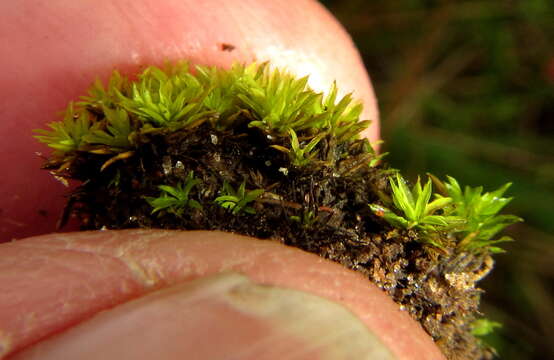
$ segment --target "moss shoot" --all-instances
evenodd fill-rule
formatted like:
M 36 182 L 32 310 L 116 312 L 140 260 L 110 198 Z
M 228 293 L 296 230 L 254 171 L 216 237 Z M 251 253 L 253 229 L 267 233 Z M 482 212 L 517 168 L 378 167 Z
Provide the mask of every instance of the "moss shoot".
M 336 85 L 325 96 L 310 89 L 305 78 L 300 79 L 264 64 L 247 66 L 237 65 L 228 70 L 197 66 L 193 73 L 185 62 L 163 68 L 149 67 L 133 81 L 115 72 L 106 87 L 98 81 L 81 100 L 68 106 L 63 120 L 49 124 L 49 130 L 37 130 L 37 139 L 54 149 L 44 166 L 58 178 L 78 180 L 81 185 L 69 195 L 68 204 L 61 218 L 61 226 L 71 215 L 80 219 L 83 229 L 101 229 L 146 228 L 223 230 L 280 242 L 314 253 L 360 272 L 385 291 L 428 332 L 449 359 L 489 359 L 493 351 L 478 339 L 496 326 L 479 316 L 478 308 L 481 291 L 476 285 L 493 267 L 491 255 L 502 251 L 498 244 L 511 239 L 497 235 L 506 226 L 521 220 L 517 216 L 497 214 L 512 199 L 503 197 L 509 184 L 489 193 L 480 188 L 462 187 L 451 176 L 442 181 L 431 175 L 410 185 L 398 171 L 388 167 L 366 139 L 358 135 L 370 122 L 359 120 L 363 107 L 348 95 L 339 99 Z

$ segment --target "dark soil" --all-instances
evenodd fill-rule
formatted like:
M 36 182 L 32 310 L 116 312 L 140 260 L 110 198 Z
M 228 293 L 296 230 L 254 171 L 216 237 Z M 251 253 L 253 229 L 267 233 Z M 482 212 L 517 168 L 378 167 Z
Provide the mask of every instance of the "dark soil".
M 254 128 L 238 127 L 231 131 L 217 131 L 208 123 L 194 129 L 168 134 L 161 133 L 149 135 L 131 157 L 114 163 L 99 173 L 99 169 L 110 156 L 82 153 L 66 177 L 81 180 L 83 184 L 71 195 L 66 213 L 80 217 L 84 229 L 162 228 L 167 229 L 217 229 L 282 242 L 322 256 L 362 273 L 385 291 L 431 335 L 448 359 L 489 359 L 493 355 L 470 333 L 470 323 L 476 318 L 481 291 L 475 284 L 493 267 L 490 256 L 455 252 L 448 249 L 439 250 L 418 241 L 418 232 L 395 229 L 371 212 L 368 203 L 379 202 L 378 192 L 390 193 L 387 177 L 388 170 L 382 167 L 368 167 L 369 145 L 365 139 L 336 146 L 330 138 L 325 138 L 316 159 L 310 165 L 300 168 L 291 166 L 288 155 L 269 146 L 276 145 L 289 146 L 287 137 L 268 136 Z M 202 209 L 187 208 L 181 217 L 163 211 L 151 215 L 152 208 L 144 198 L 160 196 L 158 185 L 174 185 L 183 181 L 191 169 L 202 183 L 193 189 L 190 196 L 202 205 Z M 225 180 L 236 189 L 245 180 L 247 190 L 264 188 L 265 193 L 252 204 L 257 213 L 234 215 L 214 202 Z

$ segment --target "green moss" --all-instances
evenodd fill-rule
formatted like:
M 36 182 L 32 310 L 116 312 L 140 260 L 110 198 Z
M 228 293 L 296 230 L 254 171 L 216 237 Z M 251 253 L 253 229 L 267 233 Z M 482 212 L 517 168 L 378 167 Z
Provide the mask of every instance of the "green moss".
M 319 254 L 365 274 L 407 309 L 441 345 L 448 356 L 463 348 L 467 358 L 485 354 L 470 331 L 480 297 L 475 285 L 492 267 L 491 253 L 501 252 L 497 244 L 509 239 L 496 235 L 507 226 L 521 220 L 515 216 L 498 214 L 512 199 L 503 197 L 510 184 L 489 193 L 480 188 L 462 187 L 450 176 L 445 182 L 432 176 L 423 185 L 419 178 L 412 187 L 395 169 L 389 169 L 367 140 L 358 135 L 370 123 L 359 119 L 363 107 L 348 95 L 339 99 L 337 87 L 333 85 L 326 96 L 307 87 L 307 78 L 299 78 L 266 65 L 234 66 L 229 70 L 197 66 L 193 73 L 185 62 L 163 68 L 149 67 L 133 81 L 115 72 L 106 87 L 98 80 L 82 100 L 69 105 L 62 120 L 48 125 L 49 130 L 38 130 L 36 138 L 54 150 L 44 167 L 57 176 L 81 181 L 82 185 L 71 194 L 67 209 L 81 218 L 85 229 L 143 227 L 178 229 L 219 229 L 264 238 L 271 238 Z
M 50 130 L 36 130 L 39 134 L 36 138 L 55 150 L 49 164 L 69 167 L 78 152 L 119 154 L 140 146 L 148 134 L 173 132 L 182 129 L 190 129 L 209 121 L 216 129 L 230 129 L 246 118 L 248 126 L 260 128 L 266 133 L 279 135 L 290 134 L 291 142 L 290 154 L 300 166 L 310 159 L 308 155 L 324 134 L 329 134 L 341 142 L 348 141 L 358 136 L 359 132 L 368 126 L 369 121 L 359 121 L 362 105 L 353 101 L 350 95 L 344 96 L 336 105 L 337 89 L 334 85 L 327 97 L 307 87 L 307 77 L 298 80 L 290 74 L 270 69 L 267 64 L 246 66 L 234 65 L 230 71 L 198 66 L 194 75 L 186 62 L 163 69 L 151 66 L 139 74 L 137 82 L 132 82 L 115 71 L 106 89 L 98 80 L 89 92 L 79 103 L 69 105 L 63 121 L 49 124 Z M 296 134 L 302 130 L 309 144 L 301 149 Z
M 519 217 L 512 215 L 498 215 L 499 211 L 509 203 L 512 199 L 501 197 L 511 184 L 507 184 L 495 191 L 482 194 L 482 187 L 473 188 L 466 185 L 464 192 L 454 178 L 448 176 L 448 182 L 444 183 L 435 177 L 430 175 L 444 195 L 438 193 L 432 194 L 431 178 L 422 189 L 419 178 L 411 190 L 399 173 L 395 178 L 390 178 L 390 183 L 392 194 L 392 201 L 399 215 L 388 208 L 377 204 L 370 204 L 372 211 L 395 227 L 407 229 L 417 228 L 422 234 L 422 239 L 439 248 L 446 248 L 448 244 L 440 243 L 441 239 L 446 240 L 454 238 L 456 248 L 460 251 L 487 251 L 497 253 L 503 250 L 494 245 L 512 240 L 508 237 L 494 238 L 498 233 L 511 224 L 522 221 Z M 447 237 L 439 237 L 435 235 L 440 232 L 447 232 L 453 236 Z M 435 200 L 430 201 L 433 196 Z
M 149 140 L 149 134 L 169 133 L 194 128 L 205 122 L 211 123 L 214 128 L 223 130 L 235 127 L 246 120 L 246 126 L 259 128 L 268 135 L 288 137 L 287 146 L 270 145 L 275 149 L 288 154 L 293 166 L 305 166 L 315 161 L 318 145 L 326 135 L 338 143 L 353 141 L 370 122 L 358 120 L 363 107 L 348 95 L 337 101 L 337 88 L 334 83 L 326 97 L 307 87 L 307 77 L 299 79 L 278 69 L 272 70 L 267 64 L 246 66 L 236 65 L 229 70 L 197 66 L 194 75 L 186 62 L 161 68 L 151 66 L 138 75 L 138 80 L 133 82 L 114 71 L 106 89 L 98 80 L 86 96 L 77 104 L 70 103 L 62 121 L 48 124 L 50 130 L 39 129 L 36 138 L 54 149 L 47 165 L 63 171 L 70 169 L 74 160 L 82 153 L 114 155 L 101 166 L 102 170 L 117 161 L 134 155 L 133 150 Z M 482 188 L 466 187 L 463 193 L 456 180 L 450 177 L 446 183 L 434 178 L 436 184 L 444 194 L 433 194 L 430 179 L 422 189 L 419 179 L 411 190 L 397 173 L 390 178 L 391 196 L 381 196 L 383 203 L 369 204 L 373 212 L 396 228 L 417 229 L 422 233 L 421 239 L 439 248 L 448 247 L 439 240 L 450 238 L 436 234 L 448 232 L 453 235 L 458 246 L 464 250 L 500 252 L 496 244 L 510 239 L 504 237 L 493 239 L 498 232 L 521 218 L 497 213 L 512 199 L 502 197 L 509 184 L 493 192 L 482 194 Z M 156 212 L 168 207 L 159 205 L 178 198 L 164 187 L 163 194 L 157 201 L 149 200 Z M 380 157 L 368 146 L 368 166 L 375 166 Z M 302 132 L 303 136 L 300 140 L 296 132 Z M 184 189 L 190 191 L 189 184 Z M 236 196 L 230 193 L 224 196 Z

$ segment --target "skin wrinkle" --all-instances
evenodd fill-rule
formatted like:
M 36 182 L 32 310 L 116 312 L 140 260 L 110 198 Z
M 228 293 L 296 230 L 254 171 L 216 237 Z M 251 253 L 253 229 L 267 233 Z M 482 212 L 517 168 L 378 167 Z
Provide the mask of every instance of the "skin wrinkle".
M 154 287 L 161 282 L 161 277 L 157 272 L 153 271 L 154 267 L 139 263 L 133 260 L 132 256 L 127 256 L 125 247 L 119 247 L 115 253 L 93 251 L 95 249 L 79 248 L 72 248 L 72 241 L 67 241 L 67 236 L 60 236 L 59 238 L 65 244 L 57 249 L 70 252 L 71 251 L 84 254 L 89 254 L 96 257 L 109 259 L 118 261 L 127 268 L 134 277 L 137 283 L 146 289 Z M 50 250 L 53 248 L 45 244 L 28 244 L 24 242 L 15 242 L 15 246 L 39 250 L 39 249 Z M 72 267 L 69 267 L 68 270 L 76 270 Z M 68 265 L 62 260 L 61 260 L 63 265 Z M 52 259 L 52 257 L 48 257 L 48 261 Z
M 197 257 L 189 255 L 182 255 L 182 252 L 179 251 L 177 254 L 177 263 L 183 264 L 183 268 L 188 269 L 188 272 L 191 273 L 201 274 L 208 273 L 209 269 L 209 265 L 205 261 L 201 261 Z M 176 277 L 177 275 L 176 273 L 172 274 Z
M 137 275 L 137 279 L 139 283 L 143 283 L 147 288 L 146 284 L 150 283 L 144 271 L 138 267 L 138 264 L 134 264 L 132 260 L 126 259 L 115 254 L 103 254 L 85 249 L 78 249 L 68 248 L 67 245 L 56 249 L 66 252 L 73 252 L 81 254 L 87 254 L 99 259 L 104 258 L 112 260 L 118 260 L 129 269 L 130 273 Z M 66 267 L 67 271 L 74 271 L 77 269 L 71 265 L 74 264 L 67 264 L 62 257 L 53 257 L 47 254 L 39 254 L 37 255 L 33 254 L 34 257 L 27 260 L 34 261 L 42 259 L 46 260 L 51 263 L 55 263 L 63 267 Z M 14 242 L 13 245 L 20 248 L 26 248 L 30 250 L 43 250 L 50 251 L 54 249 L 46 244 L 30 244 L 23 242 Z M 40 278 L 40 269 L 37 269 L 37 274 Z
M 148 280 L 149 287 L 154 287 L 163 282 L 167 272 L 165 268 L 167 260 L 162 256 L 153 256 L 137 261 L 134 258 L 133 254 L 138 251 L 148 249 L 153 239 L 148 239 L 145 241 L 141 241 L 140 240 L 135 243 L 133 242 L 125 244 L 122 246 L 116 247 L 116 256 L 129 265 L 129 266 L 143 274 L 143 278 Z M 180 261 L 183 257 L 177 252 L 175 252 L 177 261 L 175 263 L 181 265 L 183 273 L 187 273 L 196 272 L 202 268 L 201 266 L 196 266 L 202 261 L 193 257 L 189 257 L 187 262 Z M 163 239 L 161 236 L 158 240 Z M 108 254 L 110 253 L 108 249 Z
M 134 260 L 132 255 L 128 255 L 130 248 L 140 248 L 147 249 L 148 244 L 141 244 L 141 241 L 132 242 L 130 246 L 124 246 L 118 247 L 114 253 L 102 251 L 97 251 L 103 249 L 93 249 L 74 247 L 74 243 L 76 239 L 71 239 L 74 241 L 68 241 L 66 236 L 60 236 L 55 240 L 60 240 L 62 246 L 57 249 L 70 252 L 71 251 L 91 255 L 98 258 L 105 258 L 118 261 L 125 266 L 134 277 L 137 283 L 146 289 L 156 287 L 162 280 L 161 270 L 156 271 L 156 267 L 160 267 L 160 263 L 156 263 L 154 259 L 149 263 L 140 263 Z M 18 247 L 25 247 L 31 249 L 37 249 L 52 250 L 51 246 L 39 244 L 29 244 L 25 242 L 18 242 L 13 244 Z M 50 261 L 56 261 L 60 258 L 46 257 L 45 258 Z M 155 239 L 158 240 L 165 236 L 156 236 Z M 58 260 L 63 262 L 59 265 L 68 265 L 62 260 Z M 76 270 L 71 267 L 66 270 Z M 155 240 L 151 238 L 149 241 Z M 195 258 L 189 258 L 192 260 Z
M 155 267 L 148 263 L 144 264 L 138 262 L 133 259 L 133 257 L 128 255 L 130 249 L 124 246 L 123 246 L 116 249 L 112 256 L 122 261 L 128 268 L 142 283 L 145 288 L 151 288 L 162 282 L 162 276 L 159 271 L 156 271 Z M 152 261 L 154 265 L 156 260 L 152 259 Z M 136 245 L 142 245 L 138 241 Z M 105 255 L 109 256 L 112 254 L 108 253 Z
M 116 256 L 115 258 L 120 260 L 128 269 L 133 275 L 136 280 L 145 288 L 154 288 L 160 281 L 160 277 L 155 275 L 148 267 L 145 267 L 138 263 L 132 260 L 128 259 L 124 257 Z
M 43 267 L 51 267 L 53 266 L 62 272 L 71 275 L 76 278 L 83 278 L 87 273 L 87 268 L 77 268 L 70 263 L 67 263 L 64 255 L 70 252 L 75 252 L 83 255 L 83 252 L 72 250 L 65 250 L 62 252 L 57 252 L 56 257 L 46 254 L 39 257 L 31 258 L 30 261 L 34 262 L 43 258 L 47 264 Z M 118 261 L 119 259 L 112 257 L 100 255 L 88 252 L 84 253 L 92 255 L 94 264 L 101 269 L 103 268 L 106 272 L 110 271 L 108 264 L 108 262 Z M 85 297 L 95 298 L 96 290 L 88 282 L 82 282 L 78 293 L 80 298 L 87 298 Z M 34 272 L 36 279 L 43 279 L 44 275 L 42 274 L 41 267 L 37 267 Z M 74 298 L 71 291 L 75 289 L 68 288 L 66 296 L 61 295 L 60 298 Z M 67 307 L 71 305 L 70 303 L 64 302 L 64 307 Z M 124 262 L 119 262 L 128 268 Z M 142 282 L 138 281 L 136 282 L 140 284 Z
M 54 246 L 56 248 L 100 255 L 118 259 L 133 268 L 139 267 L 142 274 L 152 273 L 155 268 L 161 269 L 164 266 L 167 259 L 163 256 L 157 256 L 160 262 L 156 262 L 155 258 L 149 257 L 138 262 L 133 258 L 134 254 L 142 250 L 149 249 L 152 244 L 174 236 L 175 232 L 167 231 L 168 232 L 161 231 L 153 234 L 152 232 L 139 230 L 136 235 L 139 237 L 136 241 L 128 242 L 121 245 L 114 245 L 110 239 L 103 241 L 102 246 L 96 246 L 92 247 L 80 244 L 80 239 L 76 236 L 67 242 L 64 235 L 61 235 L 57 238 L 63 240 L 61 246 Z M 269 260 L 275 256 L 266 249 L 253 249 L 246 253 L 242 253 L 230 254 L 220 267 L 219 271 L 226 271 L 240 265 L 248 264 L 251 260 L 265 255 Z M 205 268 L 205 266 L 199 266 L 203 260 L 191 257 L 190 260 L 195 260 L 193 264 L 195 268 Z M 281 265 L 286 268 L 281 259 L 276 256 L 275 263 Z M 31 247 L 39 248 L 34 243 Z M 99 240 L 104 238 L 99 235 Z M 84 234 L 92 234 L 90 231 Z M 49 250 L 53 246 L 47 246 Z

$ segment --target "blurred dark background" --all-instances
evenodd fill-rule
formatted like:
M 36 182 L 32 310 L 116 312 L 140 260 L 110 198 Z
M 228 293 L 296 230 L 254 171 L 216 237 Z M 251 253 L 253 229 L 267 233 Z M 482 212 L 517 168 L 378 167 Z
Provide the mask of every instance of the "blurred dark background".
M 363 0 L 327 0 L 323 2 L 348 30 L 360 50 L 367 69 L 371 75 L 380 105 L 384 151 L 389 151 L 388 161 L 393 167 L 401 169 L 413 179 L 418 174 L 452 175 L 463 185 L 483 185 L 486 190 L 493 190 L 507 182 L 514 182 L 508 193 L 515 198 L 505 212 L 522 216 L 526 222 L 512 226 L 506 233 L 517 240 L 503 246 L 508 252 L 496 256 L 496 270 L 480 284 L 485 290 L 482 309 L 486 317 L 502 323 L 503 327 L 485 340 L 497 347 L 501 359 L 510 360 L 537 359 L 554 359 L 554 33 L 554 0 L 487 1 Z

